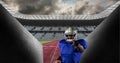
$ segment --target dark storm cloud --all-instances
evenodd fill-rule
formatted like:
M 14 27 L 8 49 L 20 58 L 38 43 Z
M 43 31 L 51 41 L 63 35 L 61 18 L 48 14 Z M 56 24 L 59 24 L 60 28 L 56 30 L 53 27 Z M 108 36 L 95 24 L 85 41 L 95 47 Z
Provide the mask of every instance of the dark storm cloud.
M 45 13 L 50 13 L 55 7 L 53 3 L 54 3 L 58 2 L 54 0 L 2 0 L 5 2 L 9 5 L 18 6 L 19 8 L 19 10 L 18 11 L 22 13 L 29 14 L 29 13 L 33 13 L 33 14 L 37 12 L 40 12 L 44 14 Z M 54 8 L 53 9 L 53 7 L 54 7 Z M 46 12 L 43 12 L 44 11 Z
M 63 0 L 2 0 L 5 2 L 9 5 L 10 5 L 16 8 L 17 8 L 18 6 L 18 11 L 25 14 L 41 14 L 45 15 L 43 14 L 48 15 L 48 14 L 55 15 L 59 15 L 64 14 L 69 15 L 84 14 L 82 15 L 87 14 L 94 14 L 99 13 L 115 3 L 116 2 L 120 0 L 79 0 L 75 3 L 73 5 L 71 9 L 71 7 L 67 7 L 71 5 L 69 4 L 66 6 L 63 6 L 63 3 L 60 2 Z M 15 7 L 16 5 L 17 7 Z M 73 11 L 70 11 L 71 10 Z

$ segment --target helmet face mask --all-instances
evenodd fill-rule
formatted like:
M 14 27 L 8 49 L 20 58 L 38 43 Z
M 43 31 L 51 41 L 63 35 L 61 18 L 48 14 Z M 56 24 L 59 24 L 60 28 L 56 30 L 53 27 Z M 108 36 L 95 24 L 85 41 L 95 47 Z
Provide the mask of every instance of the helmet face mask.
M 74 38 L 76 34 L 72 35 L 65 35 L 67 39 L 74 39 Z

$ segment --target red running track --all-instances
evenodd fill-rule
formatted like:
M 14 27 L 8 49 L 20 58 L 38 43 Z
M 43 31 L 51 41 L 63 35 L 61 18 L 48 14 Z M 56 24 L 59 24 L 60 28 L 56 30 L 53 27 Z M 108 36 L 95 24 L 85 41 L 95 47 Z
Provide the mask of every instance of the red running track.
M 58 46 L 59 42 L 60 41 L 56 40 L 55 41 L 43 44 L 43 55 L 44 59 L 43 57 L 44 63 L 54 63 L 54 61 L 58 58 L 60 54 Z

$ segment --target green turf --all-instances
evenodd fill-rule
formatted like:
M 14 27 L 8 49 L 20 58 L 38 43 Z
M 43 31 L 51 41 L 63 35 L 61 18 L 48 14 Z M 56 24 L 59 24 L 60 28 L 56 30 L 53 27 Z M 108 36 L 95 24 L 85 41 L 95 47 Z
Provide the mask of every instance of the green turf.
M 55 40 L 39 40 L 39 42 L 43 44 L 46 43 L 54 41 Z

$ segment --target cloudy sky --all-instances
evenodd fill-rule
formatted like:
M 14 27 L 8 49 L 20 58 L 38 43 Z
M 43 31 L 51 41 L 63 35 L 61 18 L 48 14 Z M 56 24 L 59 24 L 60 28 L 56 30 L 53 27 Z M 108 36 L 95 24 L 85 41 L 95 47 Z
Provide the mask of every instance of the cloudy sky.
M 14 10 L 18 10 L 17 11 L 22 13 L 25 14 L 35 14 L 50 15 L 83 15 L 90 14 L 90 15 L 99 13 L 101 12 L 110 6 L 114 4 L 118 1 L 120 0 L 1 0 L 3 1 L 10 6 L 14 8 Z

